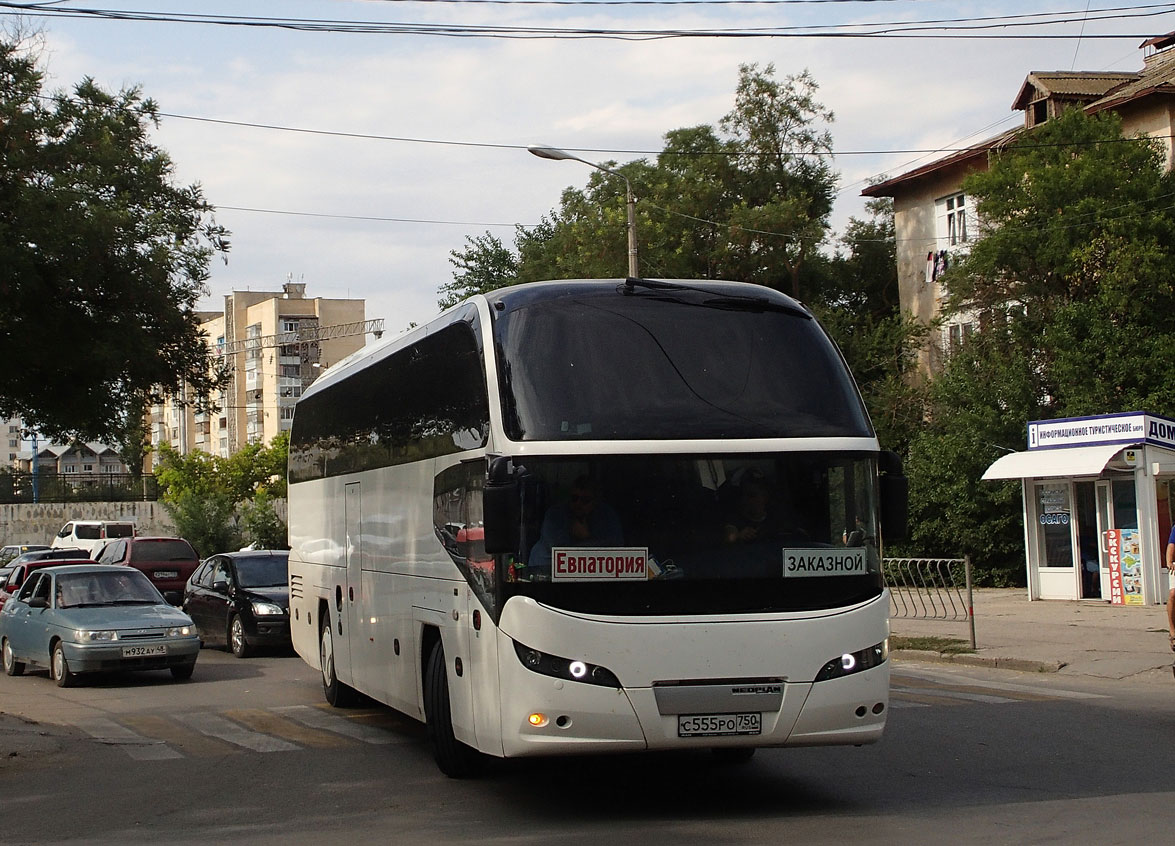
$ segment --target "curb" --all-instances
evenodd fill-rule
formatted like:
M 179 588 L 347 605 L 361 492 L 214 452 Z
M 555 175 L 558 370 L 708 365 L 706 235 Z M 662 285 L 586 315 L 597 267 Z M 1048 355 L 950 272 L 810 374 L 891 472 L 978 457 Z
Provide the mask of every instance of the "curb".
M 970 653 L 944 653 L 925 650 L 900 649 L 890 651 L 891 658 L 913 661 L 926 661 L 985 667 L 1026 672 L 1047 673 L 1056 673 L 1067 665 L 1067 661 L 1040 661 L 998 656 L 987 656 Z

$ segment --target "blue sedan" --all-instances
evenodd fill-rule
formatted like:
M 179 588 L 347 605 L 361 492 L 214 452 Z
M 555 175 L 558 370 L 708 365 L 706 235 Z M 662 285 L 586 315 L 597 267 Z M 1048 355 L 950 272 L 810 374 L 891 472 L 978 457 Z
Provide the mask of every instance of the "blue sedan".
M 33 573 L 0 612 L 0 647 L 7 676 L 21 675 L 28 664 L 48 666 L 51 678 L 61 687 L 71 686 L 81 673 L 133 670 L 169 669 L 175 679 L 191 678 L 201 645 L 190 616 L 169 604 L 141 571 L 126 566 L 96 565 L 49 566 Z

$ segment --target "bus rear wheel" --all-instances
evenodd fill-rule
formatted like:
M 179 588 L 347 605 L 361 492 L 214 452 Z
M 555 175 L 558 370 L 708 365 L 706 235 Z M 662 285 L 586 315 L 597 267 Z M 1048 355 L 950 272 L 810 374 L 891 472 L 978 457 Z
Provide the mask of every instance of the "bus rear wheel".
M 478 752 L 456 739 L 452 726 L 448 682 L 443 644 L 438 640 L 434 646 L 429 658 L 425 677 L 424 698 L 427 732 L 433 747 L 435 760 L 440 770 L 450 778 L 464 778 L 476 775 L 481 770 L 482 756 Z
M 357 698 L 353 689 L 339 681 L 336 675 L 333 642 L 333 634 L 329 617 L 324 616 L 324 621 L 320 631 L 320 663 L 325 700 L 334 707 L 346 707 L 353 704 Z

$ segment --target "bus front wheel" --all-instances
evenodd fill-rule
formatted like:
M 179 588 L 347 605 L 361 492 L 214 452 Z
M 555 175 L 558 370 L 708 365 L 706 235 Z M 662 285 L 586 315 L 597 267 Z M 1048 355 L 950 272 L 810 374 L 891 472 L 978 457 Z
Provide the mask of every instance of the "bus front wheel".
M 452 778 L 463 778 L 475 775 L 480 771 L 481 755 L 475 750 L 457 740 L 453 732 L 445 657 L 442 643 L 438 640 L 432 649 L 427 666 L 424 693 L 427 733 L 432 744 L 437 765 L 444 774 Z
M 324 616 L 324 622 L 320 631 L 320 664 L 325 698 L 329 704 L 335 707 L 347 707 L 355 701 L 355 691 L 351 688 L 339 681 L 336 675 L 334 654 L 333 636 L 329 618 Z

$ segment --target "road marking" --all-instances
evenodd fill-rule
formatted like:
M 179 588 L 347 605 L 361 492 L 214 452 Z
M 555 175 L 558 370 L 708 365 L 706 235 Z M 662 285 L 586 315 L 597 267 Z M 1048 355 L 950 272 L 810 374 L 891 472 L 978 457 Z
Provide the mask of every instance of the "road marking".
M 313 728 L 341 734 L 371 744 L 389 744 L 402 741 L 394 737 L 388 731 L 352 721 L 348 718 L 303 705 L 274 707 L 269 709 Z
M 276 735 L 296 743 L 307 746 L 321 748 L 347 746 L 351 741 L 336 733 L 318 730 L 263 709 L 238 709 L 223 712 L 227 717 L 256 731 L 271 735 Z
M 239 724 L 216 714 L 204 712 L 194 712 L 177 715 L 176 719 L 186 723 L 202 733 L 257 752 L 295 751 L 301 747 L 282 739 L 250 730 Z
M 1053 688 L 1041 685 L 1030 685 L 975 678 L 963 675 L 951 674 L 948 681 L 938 674 L 912 672 L 904 670 L 900 673 L 894 673 L 891 678 L 896 680 L 904 678 L 915 679 L 924 684 L 939 685 L 959 685 L 968 686 L 972 689 L 994 690 L 1033 695 L 1047 700 L 1064 699 L 1091 699 L 1110 698 L 1105 694 L 1101 694 Z
M 210 737 L 164 716 L 151 714 L 137 714 L 120 717 L 120 721 L 146 736 L 162 739 L 187 755 L 201 757 L 217 757 L 239 753 L 240 749 L 236 746 Z
M 160 760 L 182 758 L 182 754 L 170 747 L 162 741 L 149 738 L 134 731 L 112 720 L 104 718 L 88 718 L 74 723 L 77 727 L 101 743 L 124 748 L 129 756 L 137 760 Z

